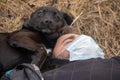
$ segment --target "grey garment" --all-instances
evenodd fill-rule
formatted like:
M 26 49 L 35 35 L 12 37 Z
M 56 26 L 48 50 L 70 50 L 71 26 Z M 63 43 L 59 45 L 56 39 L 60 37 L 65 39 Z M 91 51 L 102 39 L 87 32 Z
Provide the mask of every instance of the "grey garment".
M 56 69 L 43 73 L 43 76 L 45 80 L 120 80 L 120 57 L 114 57 L 116 58 L 106 59 L 95 59 L 81 60 L 74 62 L 68 64 L 61 67 L 57 69 Z
M 23 64 L 19 65 L 15 68 L 6 72 L 4 76 L 2 76 L 2 78 L 0 80 L 44 80 L 44 78 L 42 76 L 40 71 L 38 67 L 33 64 Z

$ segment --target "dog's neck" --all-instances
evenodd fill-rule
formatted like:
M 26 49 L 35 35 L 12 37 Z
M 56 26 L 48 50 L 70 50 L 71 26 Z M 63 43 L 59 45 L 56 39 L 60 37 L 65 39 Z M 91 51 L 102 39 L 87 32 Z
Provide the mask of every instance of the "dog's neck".
M 45 34 L 41 32 L 39 33 L 43 36 L 40 37 L 42 37 L 41 41 L 42 41 L 44 45 L 45 43 L 46 48 L 50 48 L 53 49 L 57 40 L 58 37 L 56 37 L 52 38 L 52 35 L 48 34 Z

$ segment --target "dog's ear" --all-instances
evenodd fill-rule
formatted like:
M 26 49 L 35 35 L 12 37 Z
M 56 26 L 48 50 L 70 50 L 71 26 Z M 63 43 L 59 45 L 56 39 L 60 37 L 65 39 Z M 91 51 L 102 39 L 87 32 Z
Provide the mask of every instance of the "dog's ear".
M 68 15 L 68 14 L 63 12 L 63 15 L 65 20 L 68 25 L 70 25 L 73 21 L 72 17 Z
M 29 27 L 29 19 L 28 19 L 24 21 L 23 26 L 24 27 Z
M 23 27 L 31 27 L 32 26 L 30 22 L 30 20 L 32 17 L 34 13 L 32 13 L 29 18 L 26 19 L 23 24 Z

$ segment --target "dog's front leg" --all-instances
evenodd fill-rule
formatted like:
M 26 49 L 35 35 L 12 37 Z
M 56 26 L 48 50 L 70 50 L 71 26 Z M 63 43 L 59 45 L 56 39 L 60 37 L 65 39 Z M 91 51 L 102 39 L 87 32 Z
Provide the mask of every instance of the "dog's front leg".
M 21 48 L 25 49 L 34 53 L 33 54 L 31 57 L 32 57 L 32 62 L 30 63 L 37 64 L 35 65 L 39 66 L 39 69 L 41 67 L 46 58 L 47 54 L 45 49 L 43 45 L 40 44 L 35 41 L 30 37 L 22 35 L 23 36 L 17 35 L 14 36 L 14 35 L 10 37 L 8 41 L 9 45 L 15 48 L 19 48 L 17 49 Z M 26 54 L 29 55 L 29 53 Z

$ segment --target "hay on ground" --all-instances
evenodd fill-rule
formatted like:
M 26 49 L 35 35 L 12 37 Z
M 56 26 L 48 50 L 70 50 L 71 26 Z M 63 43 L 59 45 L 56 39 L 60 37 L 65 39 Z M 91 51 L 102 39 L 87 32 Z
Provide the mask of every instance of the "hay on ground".
M 73 17 L 74 17 L 74 21 L 71 27 L 75 28 L 78 33 L 81 34 L 86 34 L 92 36 L 104 51 L 107 57 L 109 58 L 113 56 L 117 56 L 120 55 L 120 0 L 0 0 L 0 32 L 4 33 L 9 32 L 15 31 L 20 29 L 22 25 L 24 20 L 28 18 L 29 16 L 35 9 L 41 7 L 39 6 L 43 6 L 47 5 L 52 6 L 58 8 L 58 9 L 68 13 L 69 14 Z

